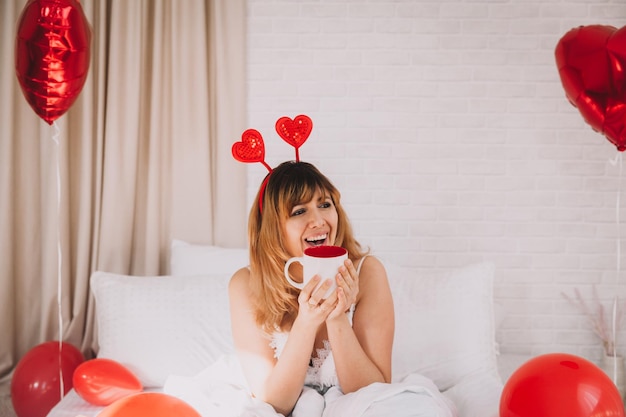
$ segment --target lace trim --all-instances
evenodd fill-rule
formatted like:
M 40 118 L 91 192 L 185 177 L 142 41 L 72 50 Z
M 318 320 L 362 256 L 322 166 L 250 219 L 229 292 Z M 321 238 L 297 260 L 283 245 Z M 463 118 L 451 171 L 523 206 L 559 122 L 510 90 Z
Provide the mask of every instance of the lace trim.
M 316 357 L 311 357 L 311 363 L 307 371 L 305 379 L 305 384 L 310 386 L 323 387 L 328 387 L 338 385 L 338 379 L 335 368 L 334 359 L 332 355 L 332 349 L 329 341 L 324 339 L 322 348 L 316 349 Z M 274 351 L 274 357 L 279 358 L 283 350 L 289 335 L 289 332 L 274 332 L 269 345 Z
M 311 359 L 311 366 L 307 369 L 307 373 L 305 379 L 305 384 L 320 387 L 328 387 L 338 385 L 338 379 L 335 368 L 334 359 L 332 355 L 332 349 L 328 340 L 324 340 L 323 343 L 324 347 L 316 350 L 318 356 Z
M 274 356 L 277 360 L 283 352 L 285 344 L 288 338 L 289 332 L 277 332 L 279 331 L 273 333 L 269 345 L 274 351 Z

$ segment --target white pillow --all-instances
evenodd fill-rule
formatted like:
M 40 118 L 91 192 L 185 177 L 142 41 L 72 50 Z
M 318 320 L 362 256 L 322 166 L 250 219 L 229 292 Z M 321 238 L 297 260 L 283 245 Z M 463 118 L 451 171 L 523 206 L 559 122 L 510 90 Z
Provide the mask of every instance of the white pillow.
M 223 354 L 234 352 L 231 330 L 227 287 L 231 274 L 223 274 L 188 277 L 158 276 L 148 277 L 129 276 L 95 271 L 91 277 L 91 289 L 95 297 L 99 348 L 98 357 L 108 358 L 118 361 L 134 373 L 145 387 L 162 387 L 167 377 L 171 374 L 190 376 L 197 374 L 215 361 Z
M 399 267 L 389 266 L 387 270 L 394 300 L 396 327 L 393 354 L 393 380 L 400 380 L 412 372 L 418 372 L 432 379 L 440 390 L 445 390 L 460 382 L 464 378 L 481 371 L 497 374 L 495 334 L 493 308 L 493 284 L 494 266 L 489 263 L 481 263 L 447 273 L 416 274 Z
M 180 240 L 172 240 L 170 256 L 170 274 L 176 276 L 186 276 L 208 274 L 232 274 L 242 267 L 249 265 L 249 257 L 247 249 L 239 248 L 225 248 L 214 246 L 193 244 Z

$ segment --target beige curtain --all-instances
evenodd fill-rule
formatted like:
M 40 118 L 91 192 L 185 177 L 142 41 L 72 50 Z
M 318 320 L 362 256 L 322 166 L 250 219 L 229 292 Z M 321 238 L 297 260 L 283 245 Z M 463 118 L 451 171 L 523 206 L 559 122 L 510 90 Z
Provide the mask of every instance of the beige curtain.
M 173 238 L 232 247 L 245 245 L 245 167 L 231 160 L 230 147 L 245 128 L 245 0 L 85 0 L 81 2 L 92 30 L 91 65 L 86 83 L 75 105 L 51 127 L 37 116 L 24 99 L 14 71 L 14 46 L 18 18 L 27 0 L 3 0 L 0 4 L 0 379 L 5 382 L 23 354 L 40 342 L 58 340 L 60 327 L 64 338 L 89 356 L 94 334 L 94 308 L 88 284 L 91 271 L 100 270 L 137 275 L 166 274 L 169 244 Z

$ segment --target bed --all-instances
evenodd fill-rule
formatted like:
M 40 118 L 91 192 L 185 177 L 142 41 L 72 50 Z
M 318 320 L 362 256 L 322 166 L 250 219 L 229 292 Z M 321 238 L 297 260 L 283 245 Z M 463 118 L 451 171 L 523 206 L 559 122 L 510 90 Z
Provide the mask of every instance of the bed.
M 232 272 L 248 263 L 246 249 L 229 249 L 174 240 L 172 244 L 170 258 L 170 276 L 130 276 L 97 271 L 90 277 L 91 289 L 95 297 L 98 335 L 98 357 L 113 359 L 124 365 L 140 379 L 146 391 L 163 392 L 166 383 L 174 378 L 191 378 L 233 353 L 228 307 L 227 285 Z M 398 266 L 386 263 L 387 270 L 394 299 L 396 326 L 393 355 L 393 380 L 398 381 L 416 373 L 429 378 L 443 395 L 455 404 L 459 417 L 497 417 L 503 380 L 520 363 L 518 358 L 498 362 L 494 315 L 493 289 L 494 265 L 485 261 L 455 270 L 418 275 Z M 96 416 L 103 408 L 86 403 L 73 389 L 49 412 L 48 417 Z

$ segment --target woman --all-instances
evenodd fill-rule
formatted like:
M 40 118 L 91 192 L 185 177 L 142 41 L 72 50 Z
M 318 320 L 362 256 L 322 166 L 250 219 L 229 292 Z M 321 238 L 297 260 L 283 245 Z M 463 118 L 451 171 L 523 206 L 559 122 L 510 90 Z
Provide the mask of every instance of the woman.
M 273 170 L 259 192 L 249 216 L 250 267 L 239 270 L 232 277 L 229 288 L 233 336 L 238 358 L 253 395 L 272 406 L 279 413 L 289 416 L 301 397 L 317 398 L 322 408 L 328 407 L 330 400 L 377 385 L 391 383 L 391 357 L 394 332 L 394 308 L 385 269 L 379 260 L 367 254 L 355 239 L 349 222 L 340 202 L 340 194 L 333 184 L 312 165 L 304 162 L 285 162 Z M 302 256 L 304 249 L 317 245 L 337 245 L 348 250 L 348 258 L 335 277 L 337 288 L 326 300 L 322 298 L 330 284 L 329 279 L 316 289 L 320 277 L 315 277 L 301 290 L 294 288 L 284 279 L 283 268 L 289 257 Z

